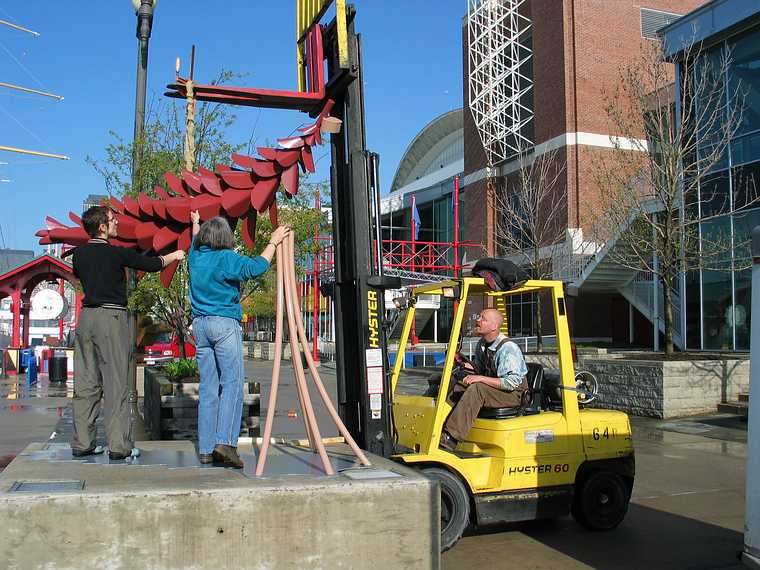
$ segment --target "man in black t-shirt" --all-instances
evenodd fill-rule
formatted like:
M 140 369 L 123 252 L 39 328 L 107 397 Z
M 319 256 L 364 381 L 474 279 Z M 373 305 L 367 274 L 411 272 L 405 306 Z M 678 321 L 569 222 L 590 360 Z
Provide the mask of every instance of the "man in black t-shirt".
M 74 434 L 71 444 L 73 456 L 78 457 L 95 454 L 95 422 L 104 396 L 104 412 L 110 459 L 116 460 L 130 457 L 134 444 L 129 415 L 129 366 L 135 339 L 127 312 L 126 268 L 152 272 L 159 271 L 171 262 L 184 259 L 184 252 L 179 250 L 164 256 L 148 257 L 128 248 L 111 245 L 107 239 L 117 236 L 117 220 L 111 210 L 104 206 L 93 206 L 82 215 L 82 224 L 91 238 L 87 244 L 77 247 L 73 254 L 73 272 L 80 279 L 84 292 L 83 306 L 75 335 L 75 371 L 73 404 Z

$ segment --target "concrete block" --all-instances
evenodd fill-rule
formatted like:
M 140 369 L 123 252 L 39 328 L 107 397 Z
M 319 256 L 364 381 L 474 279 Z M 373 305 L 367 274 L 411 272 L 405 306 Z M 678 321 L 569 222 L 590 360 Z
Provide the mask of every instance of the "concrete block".
M 439 494 L 437 485 L 412 469 L 371 455 L 374 468 L 395 473 L 396 477 L 353 479 L 344 471 L 332 477 L 303 474 L 249 478 L 235 470 L 212 468 L 177 468 L 87 464 L 75 461 L 34 460 L 22 453 L 0 476 L 0 519 L 4 520 L 0 541 L 0 567 L 11 570 L 31 568 L 61 569 L 114 568 L 219 570 L 248 568 L 321 569 L 439 568 Z M 84 490 L 62 492 L 9 493 L 15 481 L 84 480 Z M 194 455 L 191 442 L 144 442 L 143 449 L 172 446 Z M 346 446 L 339 446 L 330 453 L 346 454 Z M 25 453 L 41 449 L 41 444 L 32 444 Z

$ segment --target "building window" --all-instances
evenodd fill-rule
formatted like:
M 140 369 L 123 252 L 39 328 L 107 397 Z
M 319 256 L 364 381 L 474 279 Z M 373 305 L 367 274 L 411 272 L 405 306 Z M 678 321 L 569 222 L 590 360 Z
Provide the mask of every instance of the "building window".
M 657 31 L 668 25 L 681 17 L 681 15 L 647 8 L 640 8 L 641 34 L 643 38 L 655 40 L 659 38 Z
M 731 236 L 731 220 L 729 215 L 715 218 L 701 224 L 702 230 L 703 250 L 706 245 L 715 247 L 720 253 L 707 258 L 705 262 L 711 269 L 702 271 L 703 319 L 703 348 L 713 350 L 733 350 L 733 303 L 731 271 L 732 267 L 730 249 L 727 253 L 723 249 Z
M 732 154 L 733 164 L 740 164 L 760 159 L 760 29 L 755 29 L 740 36 L 730 43 L 731 64 L 729 72 L 729 93 L 738 95 L 743 107 L 740 121 L 735 138 L 732 144 Z
M 701 349 L 701 326 L 700 311 L 701 305 L 700 282 L 700 271 L 691 271 L 686 273 L 686 281 L 685 285 L 686 295 L 685 301 L 686 319 L 686 333 L 685 337 L 687 349 Z

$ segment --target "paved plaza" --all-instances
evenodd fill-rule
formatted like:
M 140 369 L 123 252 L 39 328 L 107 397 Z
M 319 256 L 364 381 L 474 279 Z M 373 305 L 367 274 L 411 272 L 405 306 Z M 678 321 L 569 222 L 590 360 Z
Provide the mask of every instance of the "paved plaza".
M 633 569 L 713 569 L 740 568 L 736 556 L 742 546 L 744 517 L 744 482 L 746 451 L 746 423 L 736 416 L 717 415 L 669 421 L 633 418 L 637 473 L 632 503 L 627 517 L 617 530 L 607 533 L 590 533 L 568 518 L 517 524 L 477 530 L 468 534 L 442 558 L 444 568 L 497 568 L 518 567 L 524 569 L 586 568 Z M 29 388 L 10 380 L 0 382 L 0 469 L 29 443 L 46 440 L 64 415 L 72 386 L 50 386 L 44 376 L 37 385 Z M 290 367 L 286 362 L 274 430 L 275 434 L 294 439 L 304 434 Z M 246 361 L 246 375 L 262 383 L 262 417 L 266 412 L 270 362 Z M 335 393 L 335 370 L 327 363 L 320 368 L 329 393 Z M 320 413 L 319 423 L 325 437 L 336 434 L 326 414 Z

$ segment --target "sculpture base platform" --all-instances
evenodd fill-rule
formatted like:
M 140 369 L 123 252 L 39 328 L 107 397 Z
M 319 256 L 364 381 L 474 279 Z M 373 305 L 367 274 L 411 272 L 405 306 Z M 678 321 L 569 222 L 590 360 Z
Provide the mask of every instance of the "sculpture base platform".
M 138 443 L 142 454 L 133 460 L 110 462 L 105 454 L 75 460 L 67 443 L 30 444 L 0 475 L 0 520 L 5 520 L 0 538 L 0 568 L 88 568 L 203 569 L 278 568 L 439 568 L 439 503 L 437 486 L 414 470 L 382 458 L 371 456 L 372 468 L 360 467 L 345 444 L 329 445 L 328 451 L 338 475 L 324 476 L 318 457 L 309 450 L 293 445 L 271 445 L 265 477 L 253 476 L 257 447 L 241 444 L 239 449 L 247 467 L 242 471 L 200 464 L 191 441 L 151 441 Z

